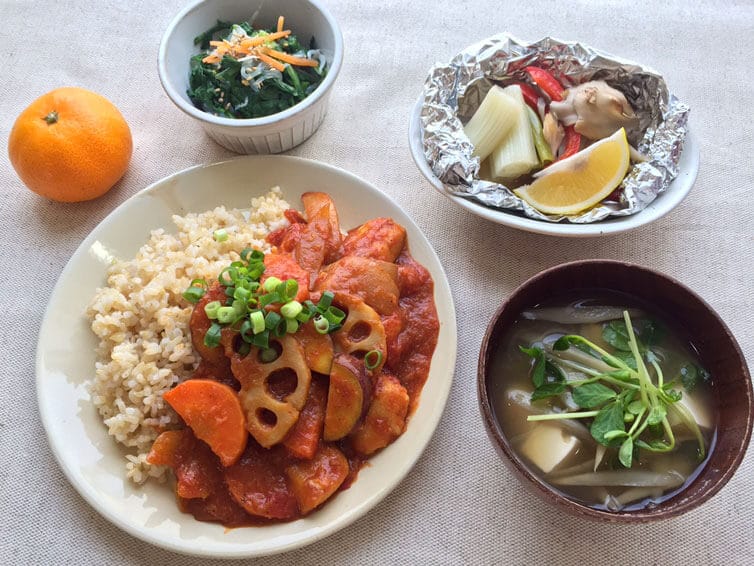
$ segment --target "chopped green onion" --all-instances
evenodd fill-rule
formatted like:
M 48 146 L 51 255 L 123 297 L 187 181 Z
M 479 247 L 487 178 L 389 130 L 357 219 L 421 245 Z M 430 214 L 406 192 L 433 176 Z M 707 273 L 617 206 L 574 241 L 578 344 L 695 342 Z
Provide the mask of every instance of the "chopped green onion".
M 248 319 L 244 319 L 239 329 L 239 333 L 242 339 L 247 343 L 251 343 L 253 337 L 252 326 L 252 322 Z
M 273 303 L 280 302 L 280 298 L 277 292 L 271 292 L 260 296 L 259 301 L 260 306 L 264 307 Z
M 283 337 L 287 332 L 287 321 L 281 317 L 279 322 L 276 327 L 275 326 L 274 332 L 277 337 Z
M 328 320 L 322 316 L 318 315 L 314 319 L 314 326 L 318 333 L 323 334 L 327 334 L 330 328 L 330 324 Z
M 223 242 L 227 241 L 229 236 L 228 235 L 227 230 L 223 229 L 218 229 L 213 232 L 213 237 L 215 241 L 219 242 Z
M 266 348 L 261 350 L 260 355 L 260 360 L 264 363 L 269 363 L 275 360 L 278 356 L 277 351 L 273 348 Z
M 265 326 L 268 330 L 272 330 L 277 327 L 280 322 L 282 318 L 277 312 L 271 311 L 265 315 Z
M 206 314 L 209 319 L 217 319 L 217 311 L 222 305 L 220 301 L 211 301 L 205 305 L 204 310 Z
M 219 323 L 224 324 L 229 324 L 233 322 L 237 319 L 237 311 L 234 307 L 230 306 L 224 306 L 217 309 L 217 319 Z
M 191 281 L 189 286 L 182 295 L 189 303 L 196 304 L 206 294 L 208 287 L 208 283 L 203 279 L 195 279 Z
M 281 296 L 283 302 L 287 302 L 294 299 L 298 292 L 298 281 L 294 279 L 288 279 L 276 288 L 277 293 Z
M 244 302 L 248 301 L 251 296 L 251 291 L 243 287 L 236 287 L 233 297 L 238 300 L 244 301 Z
M 335 325 L 341 323 L 345 318 L 345 313 L 341 310 L 336 307 L 330 306 L 322 315 L 327 319 L 330 324 Z
M 325 291 L 322 295 L 318 304 L 317 309 L 321 312 L 323 312 L 329 308 L 334 298 L 334 294 L 330 291 Z
M 376 368 L 380 365 L 383 356 L 381 351 L 377 350 L 372 350 L 367 352 L 364 358 L 365 367 L 370 371 Z
M 192 286 L 186 289 L 182 295 L 189 303 L 195 304 L 199 302 L 206 292 L 205 290 L 199 287 Z
M 204 339 L 204 345 L 208 347 L 216 347 L 220 342 L 222 327 L 217 323 L 213 323 L 210 327 L 205 334 Z
M 250 344 L 245 341 L 238 347 L 237 352 L 238 354 L 243 357 L 247 355 L 250 351 L 251 347 Z
M 236 268 L 230 266 L 223 269 L 218 276 L 218 280 L 220 284 L 226 287 L 233 285 L 234 279 L 231 274 L 235 271 Z M 226 279 L 223 277 L 228 273 L 228 278 Z
M 232 262 L 220 272 L 217 278 L 222 287 L 225 298 L 212 301 L 204 306 L 204 311 L 213 323 L 205 334 L 205 344 L 214 347 L 220 343 L 221 331 L 226 326 L 239 333 L 244 342 L 237 351 L 244 347 L 247 353 L 250 344 L 264 350 L 269 349 L 270 338 L 278 338 L 297 332 L 303 324 L 314 318 L 317 333 L 326 334 L 341 328 L 346 313 L 331 304 L 336 295 L 330 291 L 323 292 L 316 306 L 310 299 L 302 303 L 296 300 L 300 286 L 295 278 L 283 280 L 272 275 L 260 284 L 260 279 L 265 270 L 264 253 L 249 247 L 241 251 L 239 260 Z M 209 284 L 203 279 L 194 279 L 184 293 L 185 298 L 195 304 L 206 294 Z M 220 228 L 212 233 L 217 241 L 224 241 L 230 238 L 226 229 Z
M 248 263 L 252 263 L 261 262 L 264 260 L 264 253 L 258 250 L 254 250 L 253 248 L 246 248 L 240 252 L 240 256 L 242 260 Z
M 288 319 L 294 319 L 303 311 L 303 306 L 297 301 L 294 300 L 285 304 L 281 307 L 280 312 L 282 316 Z
M 263 285 L 264 289 L 269 293 L 273 293 L 282 282 L 279 278 L 273 276 L 269 276 L 265 281 Z
M 262 311 L 255 311 L 250 314 L 249 318 L 252 328 L 253 334 L 258 334 L 265 330 L 265 320 L 264 315 Z
M 255 334 L 252 339 L 252 345 L 256 346 L 263 349 L 269 348 L 269 330 L 266 329 L 259 334 Z

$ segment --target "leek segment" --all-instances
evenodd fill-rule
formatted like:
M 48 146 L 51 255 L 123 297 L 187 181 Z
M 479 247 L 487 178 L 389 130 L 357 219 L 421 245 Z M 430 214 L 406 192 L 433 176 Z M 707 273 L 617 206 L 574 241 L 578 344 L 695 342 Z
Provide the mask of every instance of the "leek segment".
M 520 88 L 516 85 L 512 85 L 502 90 L 515 104 L 514 124 L 512 129 L 499 145 L 490 153 L 490 173 L 495 180 L 506 181 L 514 179 L 528 173 L 541 165 L 535 147 L 528 116 L 525 107 L 525 103 Z
M 465 133 L 474 147 L 473 155 L 479 157 L 480 161 L 486 159 L 512 129 L 517 122 L 519 110 L 515 101 L 498 86 L 493 86 L 488 92 L 481 104 L 464 128 Z

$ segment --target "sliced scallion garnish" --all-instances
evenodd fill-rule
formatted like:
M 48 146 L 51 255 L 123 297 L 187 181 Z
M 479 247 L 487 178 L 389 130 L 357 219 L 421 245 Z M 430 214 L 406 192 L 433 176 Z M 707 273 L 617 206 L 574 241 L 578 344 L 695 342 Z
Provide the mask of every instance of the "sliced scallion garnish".
M 365 368 L 371 371 L 380 365 L 383 356 L 381 351 L 377 350 L 370 350 L 364 357 Z

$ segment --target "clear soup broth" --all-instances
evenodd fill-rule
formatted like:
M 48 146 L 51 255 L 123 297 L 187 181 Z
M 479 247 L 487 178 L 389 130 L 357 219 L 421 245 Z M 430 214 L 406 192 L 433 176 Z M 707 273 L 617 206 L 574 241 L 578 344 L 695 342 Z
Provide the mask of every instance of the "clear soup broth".
M 584 290 L 559 296 L 524 311 L 514 323 L 491 360 L 492 374 L 488 393 L 499 425 L 515 451 L 532 473 L 569 498 L 594 508 L 613 511 L 635 510 L 657 504 L 677 494 L 700 473 L 714 447 L 717 418 L 711 377 L 703 368 L 693 344 L 682 330 L 655 308 L 630 296 L 605 290 Z M 623 313 L 627 311 L 634 338 L 633 343 Z

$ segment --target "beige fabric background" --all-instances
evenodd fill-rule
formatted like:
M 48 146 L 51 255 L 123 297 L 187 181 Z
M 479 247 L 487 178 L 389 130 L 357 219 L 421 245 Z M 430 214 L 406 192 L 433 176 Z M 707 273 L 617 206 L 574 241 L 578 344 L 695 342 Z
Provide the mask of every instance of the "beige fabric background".
M 459 355 L 448 406 L 430 445 L 409 477 L 367 516 L 329 538 L 298 551 L 260 561 L 266 564 L 754 564 L 754 451 L 750 451 L 737 474 L 722 492 L 695 512 L 663 523 L 629 528 L 585 523 L 560 513 L 526 493 L 498 459 L 486 437 L 477 408 L 475 382 L 477 355 L 484 328 L 498 303 L 528 276 L 564 261 L 585 258 L 614 258 L 639 262 L 679 278 L 708 300 L 727 322 L 745 350 L 754 348 L 752 273 L 754 265 L 754 138 L 750 121 L 754 102 L 751 58 L 754 51 L 754 5 L 749 1 L 708 2 L 548 1 L 330 0 L 329 5 L 343 28 L 347 54 L 324 125 L 292 154 L 321 160 L 361 175 L 397 200 L 425 231 L 445 266 L 457 302 Z M 53 458 L 38 416 L 34 386 L 34 358 L 37 332 L 48 297 L 62 267 L 87 233 L 112 209 L 148 184 L 188 166 L 216 161 L 232 155 L 212 142 L 164 96 L 156 72 L 157 49 L 163 30 L 184 2 L 85 0 L 54 2 L 2 0 L 0 7 L 0 131 L 4 145 L 14 118 L 32 99 L 57 86 L 76 85 L 94 89 L 114 101 L 132 126 L 135 149 L 130 169 L 118 186 L 98 201 L 74 205 L 50 203 L 25 190 L 11 169 L 5 151 L 0 152 L 0 226 L 2 230 L 0 321 L 0 564 L 212 564 L 154 548 L 118 530 L 89 507 L 67 482 Z M 672 90 L 692 107 L 692 127 L 701 148 L 701 169 L 694 189 L 677 210 L 653 224 L 626 235 L 587 240 L 571 240 L 531 235 L 486 222 L 456 208 L 420 177 L 407 148 L 407 117 L 429 67 L 475 41 L 505 29 L 532 41 L 548 34 L 584 42 L 655 67 L 664 74 Z

